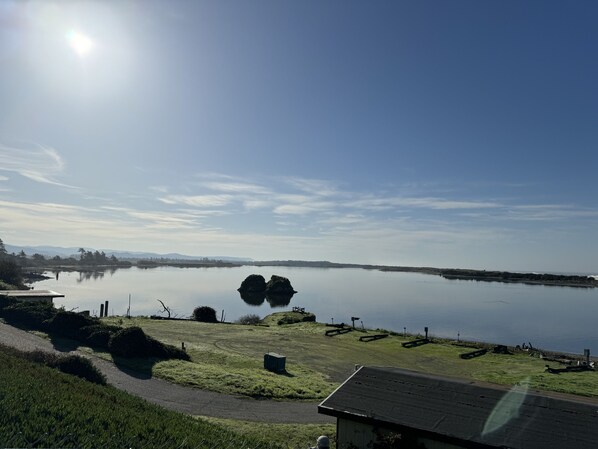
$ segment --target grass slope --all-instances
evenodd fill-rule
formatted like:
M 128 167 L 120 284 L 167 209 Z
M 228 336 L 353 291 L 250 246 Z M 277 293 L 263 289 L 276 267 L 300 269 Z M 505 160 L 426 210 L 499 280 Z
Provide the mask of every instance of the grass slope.
M 121 448 L 202 448 L 227 447 L 251 449 L 277 447 L 283 447 L 271 442 L 265 442 L 249 436 L 241 436 L 222 427 L 160 408 L 111 387 L 98 386 L 39 364 L 22 359 L 11 349 L 0 346 L 0 447 Z
M 232 430 L 238 434 L 253 438 L 263 438 L 265 435 L 269 441 L 279 442 L 284 447 L 305 449 L 309 446 L 315 446 L 317 438 L 321 435 L 326 435 L 330 437 L 332 444 L 332 449 L 335 447 L 334 442 L 336 431 L 336 424 L 275 424 L 208 417 L 200 417 L 211 423 L 217 424 Z
M 159 362 L 152 368 L 155 375 L 176 382 L 222 392 L 281 399 L 323 399 L 353 372 L 355 364 L 363 365 L 397 367 L 435 374 L 458 377 L 509 385 L 528 379 L 532 388 L 598 397 L 598 372 L 565 373 L 557 375 L 544 372 L 546 361 L 523 352 L 512 355 L 489 354 L 470 360 L 459 359 L 459 354 L 472 350 L 444 341 L 410 349 L 403 348 L 401 343 L 409 339 L 396 334 L 381 340 L 365 343 L 359 341 L 359 336 L 375 334 L 379 331 L 356 331 L 333 337 L 324 336 L 325 330 L 330 329 L 319 323 L 302 323 L 280 326 L 272 325 L 268 327 L 200 323 L 191 321 L 162 321 L 139 318 L 121 320 L 123 325 L 136 325 L 142 327 L 146 333 L 163 342 L 178 346 L 184 341 L 192 362 L 174 361 Z M 263 354 L 270 351 L 286 355 L 288 375 L 277 375 L 263 370 Z

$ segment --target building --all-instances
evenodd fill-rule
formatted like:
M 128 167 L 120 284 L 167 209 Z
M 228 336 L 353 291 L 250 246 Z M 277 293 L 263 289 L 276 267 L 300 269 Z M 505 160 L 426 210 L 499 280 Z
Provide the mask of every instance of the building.
M 402 443 L 395 447 L 423 449 L 490 448 L 536 449 L 563 448 L 598 448 L 598 401 L 582 397 L 532 390 L 523 385 L 511 388 L 477 382 L 418 373 L 401 369 L 362 367 L 317 407 L 319 412 L 337 418 L 337 449 L 375 448 L 374 442 L 392 438 L 400 438 Z
M 64 297 L 66 295 L 49 290 L 6 290 L 4 291 L 0 291 L 0 297 L 8 297 L 23 301 L 30 301 L 47 302 L 52 303 L 54 298 L 60 297 Z

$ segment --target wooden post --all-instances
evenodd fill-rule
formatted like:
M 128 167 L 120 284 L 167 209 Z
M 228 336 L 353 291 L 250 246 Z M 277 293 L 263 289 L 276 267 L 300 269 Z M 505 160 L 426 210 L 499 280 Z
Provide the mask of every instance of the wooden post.
M 104 304 L 100 304 L 100 317 L 101 319 L 104 315 Z
M 104 316 L 106 317 L 108 316 L 108 312 L 109 302 L 107 299 L 105 302 L 104 312 Z
M 425 338 L 428 339 L 428 327 L 426 326 L 424 330 L 425 330 Z

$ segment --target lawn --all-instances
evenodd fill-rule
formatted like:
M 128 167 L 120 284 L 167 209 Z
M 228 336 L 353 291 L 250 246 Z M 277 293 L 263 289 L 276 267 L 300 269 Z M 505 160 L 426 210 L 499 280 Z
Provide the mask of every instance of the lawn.
M 528 379 L 532 388 L 598 397 L 598 372 L 565 373 L 557 375 L 544 372 L 546 361 L 525 352 L 507 355 L 489 353 L 483 356 L 468 360 L 460 359 L 459 354 L 472 350 L 445 340 L 409 349 L 400 345 L 412 337 L 395 334 L 383 339 L 366 343 L 358 341 L 360 336 L 377 334 L 381 332 L 356 330 L 347 334 L 330 337 L 323 335 L 329 328 L 322 324 L 307 322 L 287 325 L 249 326 L 230 324 L 212 324 L 189 321 L 167 321 L 142 318 L 122 319 L 109 317 L 111 324 L 142 327 L 146 333 L 163 342 L 180 347 L 183 341 L 192 361 L 165 361 L 153 366 L 153 374 L 171 381 L 216 391 L 265 398 L 315 400 L 323 399 L 353 372 L 356 365 L 399 367 L 417 371 L 509 385 Z M 282 375 L 273 374 L 263 369 L 263 356 L 267 351 L 286 355 L 287 374 Z
M 40 364 L 25 360 L 14 350 L 0 346 L 0 435 L 0 447 L 121 448 L 133 447 L 145 449 L 188 448 L 192 449 L 223 447 L 252 449 L 281 448 L 293 447 L 279 444 L 264 435 L 260 437 L 240 434 L 226 429 L 220 425 L 200 420 L 161 408 L 109 386 L 99 386 Z M 306 447 L 308 440 L 296 447 Z
M 275 424 L 208 417 L 199 417 L 208 422 L 220 425 L 242 436 L 259 439 L 266 437 L 270 441 L 274 442 L 281 445 L 286 448 L 298 448 L 305 449 L 309 446 L 315 446 L 317 438 L 321 435 L 327 435 L 331 439 L 332 449 L 335 447 L 336 424 Z

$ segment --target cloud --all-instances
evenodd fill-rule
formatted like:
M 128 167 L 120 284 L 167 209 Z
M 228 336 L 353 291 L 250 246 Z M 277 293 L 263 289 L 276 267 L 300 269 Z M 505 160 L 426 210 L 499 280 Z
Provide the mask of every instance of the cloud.
M 4 181 L 8 181 L 9 179 L 8 177 L 0 175 L 0 182 Z
M 301 191 L 318 196 L 337 196 L 341 193 L 338 189 L 336 183 L 329 181 L 316 179 L 302 178 L 292 178 L 286 181 L 287 183 Z
M 169 195 L 158 199 L 165 204 L 176 205 L 178 204 L 183 205 L 197 207 L 220 207 L 225 206 L 231 203 L 234 197 L 230 195 Z
M 17 147 L 0 144 L 0 171 L 7 171 L 17 173 L 27 178 L 37 182 L 61 186 L 71 188 L 76 188 L 56 181 L 55 177 L 62 173 L 65 164 L 58 152 L 53 148 L 37 144 L 34 144 L 28 147 L 23 146 Z
M 504 217 L 511 220 L 534 221 L 554 221 L 574 219 L 585 218 L 598 218 L 598 210 L 594 209 L 579 208 L 571 205 L 547 205 L 520 205 L 509 208 L 508 212 Z
M 231 193 L 251 194 L 260 195 L 267 195 L 272 193 L 271 190 L 259 185 L 240 182 L 205 182 L 200 184 L 209 189 L 216 191 Z
M 381 197 L 369 196 L 352 202 L 348 204 L 356 208 L 377 210 L 392 209 L 398 207 L 408 207 L 425 209 L 440 210 L 473 209 L 479 209 L 498 208 L 503 206 L 499 203 L 488 201 L 450 200 L 450 199 L 427 197 Z

